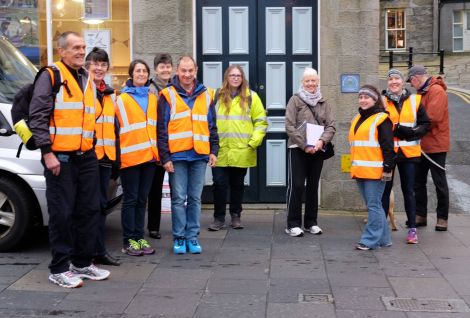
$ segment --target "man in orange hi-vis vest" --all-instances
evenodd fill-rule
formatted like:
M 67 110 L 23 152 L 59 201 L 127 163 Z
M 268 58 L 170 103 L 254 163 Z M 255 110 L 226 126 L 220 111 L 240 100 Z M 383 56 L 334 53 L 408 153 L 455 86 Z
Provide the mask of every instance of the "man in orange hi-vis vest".
M 29 123 L 35 143 L 41 150 L 46 186 L 46 194 L 49 217 L 49 238 L 52 254 L 52 260 L 49 266 L 50 272 L 49 281 L 62 287 L 71 288 L 83 286 L 82 278 L 94 280 L 104 280 L 110 275 L 109 271 L 98 268 L 91 263 L 95 247 L 98 219 L 100 211 L 98 162 L 94 147 L 95 119 L 95 110 L 96 100 L 94 83 L 83 66 L 85 58 L 85 42 L 79 33 L 65 32 L 57 39 L 58 52 L 62 59 L 53 65 L 60 71 L 60 79 L 53 79 L 49 72 L 43 72 L 36 83 L 30 106 L 30 118 Z M 52 91 L 52 80 L 61 80 L 62 84 L 54 102 Z
M 193 58 L 189 56 L 182 56 L 177 63 L 176 75 L 171 81 L 168 87 L 162 90 L 158 104 L 158 148 L 161 161 L 165 170 L 169 173 L 171 188 L 172 229 L 174 242 L 173 248 L 174 254 L 185 254 L 188 249 L 191 254 L 200 254 L 202 249 L 198 241 L 198 236 L 200 229 L 201 196 L 204 183 L 206 166 L 215 167 L 219 145 L 215 116 L 216 114 L 213 103 L 213 93 L 196 80 L 197 67 Z

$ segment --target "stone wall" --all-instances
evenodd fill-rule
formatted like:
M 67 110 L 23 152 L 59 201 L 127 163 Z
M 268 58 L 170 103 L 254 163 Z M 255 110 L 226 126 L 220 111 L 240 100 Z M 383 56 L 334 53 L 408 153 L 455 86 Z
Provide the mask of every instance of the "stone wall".
M 355 182 L 350 178 L 349 173 L 341 173 L 340 164 L 341 155 L 349 153 L 348 134 L 351 119 L 357 114 L 357 94 L 351 94 L 341 93 L 339 80 L 342 73 L 356 73 L 360 75 L 361 85 L 366 84 L 379 85 L 378 71 L 379 67 L 379 1 L 356 0 L 321 1 L 321 17 L 329 17 L 321 19 L 320 43 L 321 57 L 321 87 L 323 95 L 328 99 L 333 108 L 337 121 L 337 131 L 334 140 L 336 156 L 326 162 L 323 171 L 321 187 L 321 206 L 326 208 L 339 209 L 356 209 L 364 207 Z
M 174 62 L 182 55 L 188 54 L 193 55 L 193 32 L 192 1 L 188 0 L 134 0 L 132 9 L 133 11 L 133 20 L 134 58 L 141 58 L 148 62 L 151 68 L 153 68 L 153 59 L 156 53 L 163 52 L 170 53 L 173 57 Z

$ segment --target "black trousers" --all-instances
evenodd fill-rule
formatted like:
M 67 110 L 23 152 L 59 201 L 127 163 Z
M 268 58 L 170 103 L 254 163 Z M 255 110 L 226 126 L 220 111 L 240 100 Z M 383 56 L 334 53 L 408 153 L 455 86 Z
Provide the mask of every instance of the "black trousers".
M 161 214 L 161 210 L 162 192 L 165 171 L 164 167 L 157 164 L 148 199 L 148 218 L 147 227 L 149 231 L 160 231 Z
M 96 153 L 92 150 L 80 155 L 70 154 L 56 154 L 60 162 L 60 172 L 59 176 L 54 176 L 51 171 L 45 168 L 46 190 L 49 218 L 49 239 L 52 255 L 52 260 L 49 267 L 52 274 L 68 271 L 70 262 L 78 267 L 85 267 L 90 265 L 96 246 L 100 208 L 99 174 Z
M 105 243 L 106 235 L 106 218 L 107 216 L 105 212 L 107 206 L 108 198 L 108 192 L 110 179 L 112 171 L 111 172 L 111 167 L 100 165 L 99 168 L 99 176 L 100 182 L 99 186 L 100 190 L 100 206 L 101 212 L 99 216 L 98 227 L 97 240 L 95 252 L 95 255 L 100 256 L 104 256 L 107 252 Z
M 304 218 L 304 227 L 308 228 L 317 224 L 318 206 L 318 191 L 319 181 L 323 164 L 323 154 L 319 153 L 313 154 L 308 154 L 299 148 L 288 148 L 288 169 L 287 206 L 287 228 L 301 227 L 302 223 L 302 197 L 305 192 L 306 198 Z
M 242 205 L 244 193 L 244 179 L 247 172 L 247 168 L 231 167 L 216 167 L 212 168 L 213 182 L 214 214 L 214 219 L 224 222 L 225 220 L 228 189 L 230 188 L 230 205 L 229 207 L 230 215 L 236 217 L 240 217 L 242 210 Z
M 421 155 L 421 162 L 416 165 L 415 182 L 414 186 L 416 202 L 416 214 L 423 217 L 427 217 L 427 182 L 428 172 L 431 171 L 431 176 L 436 189 L 437 201 L 437 206 L 436 210 L 438 218 L 446 220 L 448 219 L 449 205 L 449 193 L 445 170 L 443 170 L 431 162 L 425 157 Z M 447 153 L 443 152 L 441 153 L 437 153 L 427 154 L 430 158 L 441 166 L 445 167 Z

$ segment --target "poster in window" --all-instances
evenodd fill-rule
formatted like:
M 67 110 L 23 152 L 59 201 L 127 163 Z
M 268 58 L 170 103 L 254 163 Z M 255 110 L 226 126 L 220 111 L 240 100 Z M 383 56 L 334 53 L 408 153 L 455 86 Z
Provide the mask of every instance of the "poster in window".
M 111 30 L 107 29 L 100 30 L 84 30 L 84 37 L 86 44 L 86 55 L 95 47 L 101 48 L 107 52 L 109 56 L 111 62 Z
M 97 19 L 102 20 L 107 20 L 111 18 L 110 9 L 110 5 L 109 0 L 85 0 L 84 5 L 84 15 L 83 15 L 85 20 Z

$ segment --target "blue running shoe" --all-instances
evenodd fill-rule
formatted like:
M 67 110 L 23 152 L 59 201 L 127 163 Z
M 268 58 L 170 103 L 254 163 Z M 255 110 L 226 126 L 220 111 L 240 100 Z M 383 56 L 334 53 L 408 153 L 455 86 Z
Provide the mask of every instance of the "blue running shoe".
M 196 238 L 192 238 L 194 239 L 187 240 L 187 244 L 189 252 L 192 254 L 200 254 L 202 251 L 202 249 L 197 239 Z
M 174 254 L 185 254 L 186 252 L 186 240 L 183 238 L 175 238 L 173 248 Z

